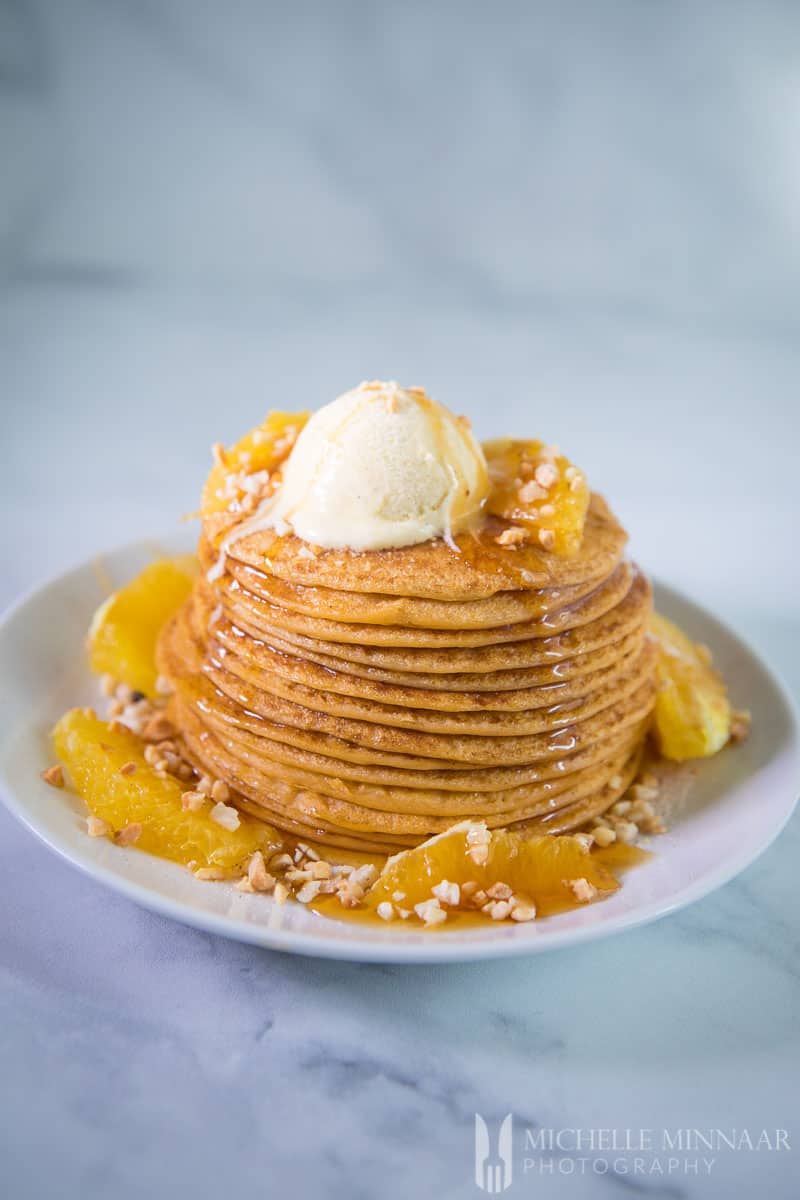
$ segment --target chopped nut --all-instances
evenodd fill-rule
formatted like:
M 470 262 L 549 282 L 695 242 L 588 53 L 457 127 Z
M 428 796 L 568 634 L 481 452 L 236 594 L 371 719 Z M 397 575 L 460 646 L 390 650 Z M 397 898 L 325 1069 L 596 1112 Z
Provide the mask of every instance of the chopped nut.
M 491 917 L 491 919 L 497 921 L 506 919 L 510 914 L 512 910 L 512 904 L 507 900 L 490 900 L 487 904 L 482 907 L 482 911 Z
M 141 736 L 145 741 L 152 742 L 157 742 L 162 741 L 171 737 L 175 734 L 175 729 L 173 725 L 163 713 L 156 713 L 147 721 L 142 730 Z
M 641 783 L 637 783 L 631 789 L 631 794 L 635 801 L 648 803 L 657 799 L 658 795 L 658 788 L 646 786 Z
M 229 799 L 230 793 L 228 786 L 224 781 L 218 779 L 212 784 L 211 793 L 211 798 L 217 802 L 223 803 Z
M 333 864 L 331 869 L 332 871 L 332 876 L 338 879 L 343 879 L 352 875 L 355 868 L 349 864 Z
M 406 898 L 406 893 L 399 890 L 395 890 L 392 895 L 392 900 L 396 902 L 400 902 Z
M 433 925 L 441 923 L 447 919 L 447 913 L 441 906 L 438 899 L 435 898 L 418 903 L 414 906 L 414 910 L 425 925 Z
M 582 831 L 574 835 L 576 841 L 579 842 L 582 847 L 585 851 L 589 851 L 595 840 L 594 834 L 590 832 Z
M 485 825 L 476 823 L 468 828 L 466 834 L 467 851 L 473 863 L 478 866 L 484 866 L 488 860 L 491 833 Z
M 615 790 L 621 787 L 623 782 L 622 778 L 618 773 L 610 778 L 609 782 L 609 786 Z
M 46 769 L 41 772 L 41 779 L 54 788 L 63 788 L 65 783 L 64 779 L 63 768 L 58 763 Z
M 549 490 L 557 481 L 559 477 L 558 469 L 552 463 L 542 463 L 537 466 L 534 475 L 536 482 L 544 489 Z
M 735 743 L 743 741 L 750 733 L 752 722 L 752 716 L 749 710 L 736 710 L 732 713 L 730 733 L 730 740 Z
M 87 821 L 87 831 L 89 836 L 94 838 L 106 836 L 110 832 L 111 828 L 109 824 L 104 820 L 95 816 L 90 816 Z
M 239 814 L 236 808 L 217 802 L 212 808 L 210 813 L 211 819 L 231 832 L 236 830 L 240 824 Z
M 528 531 L 519 526 L 510 526 L 494 539 L 497 545 L 514 548 L 528 541 Z
M 227 466 L 227 460 L 224 446 L 219 442 L 215 442 L 211 448 L 212 457 L 215 465 L 224 468 Z
M 597 895 L 597 889 L 585 878 L 581 878 L 570 880 L 569 885 L 575 896 L 579 902 L 589 902 Z
M 361 886 L 347 879 L 342 882 L 337 893 L 340 903 L 347 908 L 351 908 L 356 907 L 361 904 L 364 898 L 364 890 Z
M 137 769 L 137 764 L 133 761 L 129 761 L 119 768 L 119 774 L 123 776 L 131 776 Z
M 156 678 L 155 689 L 157 694 L 166 696 L 172 694 L 174 690 L 172 683 L 166 676 L 160 675 Z
M 476 907 L 481 909 L 488 899 L 486 891 L 479 889 L 474 892 L 471 898 L 471 902 Z
M 260 892 L 265 892 L 274 888 L 276 882 L 274 877 L 267 872 L 263 853 L 258 849 L 252 854 L 248 863 L 247 878 L 253 889 Z
M 517 493 L 519 501 L 524 505 L 529 505 L 535 501 L 545 499 L 547 495 L 547 490 L 534 480 L 529 480 L 520 487 Z
M 270 868 L 274 871 L 285 870 L 292 867 L 293 863 L 292 859 L 288 853 L 283 852 L 279 852 L 271 856 L 269 864 Z
M 325 861 L 316 861 L 311 863 L 310 871 L 312 879 L 317 880 L 326 880 L 330 878 L 332 873 L 331 864 Z
M 595 828 L 593 832 L 594 840 L 598 847 L 606 847 L 616 841 L 616 832 L 608 826 L 600 825 Z
M 487 889 L 487 894 L 491 899 L 498 900 L 509 900 L 513 894 L 513 890 L 508 884 L 498 881 Z
M 632 844 L 636 841 L 639 831 L 636 824 L 629 821 L 622 820 L 617 823 L 616 828 L 617 838 L 622 842 L 626 844 Z
M 475 880 L 470 880 L 461 885 L 461 895 L 464 900 L 469 899 L 474 896 L 478 889 L 478 884 Z M 402 894 L 400 894 L 400 898 L 404 898 Z
M 224 868 L 218 867 L 202 867 L 194 870 L 193 874 L 195 878 L 205 881 L 220 881 L 228 879 L 230 875 L 229 871 Z
M 306 904 L 315 899 L 320 890 L 321 885 L 321 881 L 308 880 L 299 890 L 296 894 L 296 899 L 301 903 Z
M 580 489 L 583 484 L 583 476 L 578 474 L 574 476 L 570 482 L 570 491 L 576 492 Z
M 617 816 L 626 816 L 630 811 L 633 803 L 629 800 L 621 800 L 614 804 L 611 810 L 612 813 Z
M 314 848 L 303 842 L 298 842 L 295 852 L 299 852 L 301 856 L 313 861 L 319 861 L 320 856 Z
M 199 811 L 207 801 L 207 797 L 198 792 L 189 790 L 181 794 L 181 806 L 183 811 Z
M 117 845 L 124 847 L 135 844 L 140 838 L 142 831 L 142 825 L 138 822 L 132 822 L 116 833 L 114 839 Z
M 374 884 L 378 877 L 379 873 L 378 869 L 373 863 L 368 863 L 356 869 L 350 877 L 350 882 L 360 886 L 366 890 Z
M 518 922 L 526 922 L 535 919 L 537 911 L 535 905 L 526 903 L 516 902 L 510 913 L 511 919 Z
M 641 801 L 634 804 L 629 813 L 629 819 L 640 826 L 643 821 L 649 821 L 655 814 L 653 807 L 648 801 Z
M 538 532 L 538 539 L 543 548 L 551 551 L 555 545 L 555 534 L 553 530 L 549 529 L 540 528 Z
M 383 901 L 378 905 L 376 910 L 377 914 L 382 920 L 389 921 L 393 919 L 395 915 L 395 911 L 393 905 L 387 901 Z
M 432 895 L 439 900 L 441 904 L 451 907 L 455 907 L 459 905 L 460 901 L 460 888 L 457 883 L 444 880 L 432 887 Z
M 281 905 L 285 903 L 288 898 L 289 891 L 285 884 L 279 881 L 275 885 L 273 893 L 273 899 L 277 905 Z

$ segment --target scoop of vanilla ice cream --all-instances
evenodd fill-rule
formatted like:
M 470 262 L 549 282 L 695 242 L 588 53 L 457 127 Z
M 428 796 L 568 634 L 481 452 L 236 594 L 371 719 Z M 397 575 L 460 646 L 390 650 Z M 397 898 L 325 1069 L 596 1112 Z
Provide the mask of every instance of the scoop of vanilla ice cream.
M 406 389 L 393 382 L 363 383 L 316 412 L 301 432 L 283 470 L 282 483 L 247 525 L 287 532 L 322 547 L 376 550 L 409 545 L 440 537 L 448 539 L 473 523 L 488 495 L 489 482 L 485 456 L 466 423 L 427 396 L 423 389 Z

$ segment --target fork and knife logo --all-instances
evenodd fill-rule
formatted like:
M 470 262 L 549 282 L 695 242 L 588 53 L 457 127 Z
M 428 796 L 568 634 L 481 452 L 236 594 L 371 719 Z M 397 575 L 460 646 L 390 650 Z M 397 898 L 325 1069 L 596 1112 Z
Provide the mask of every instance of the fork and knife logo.
M 488 1128 L 482 1116 L 476 1112 L 475 1117 L 475 1178 L 477 1186 L 491 1195 L 497 1195 L 512 1186 L 513 1117 L 509 1112 L 500 1125 L 495 1145 L 493 1148 Z

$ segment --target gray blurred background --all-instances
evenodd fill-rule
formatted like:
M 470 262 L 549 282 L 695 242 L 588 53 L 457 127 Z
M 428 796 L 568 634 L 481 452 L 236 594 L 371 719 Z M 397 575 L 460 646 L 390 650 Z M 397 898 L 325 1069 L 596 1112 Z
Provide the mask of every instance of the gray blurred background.
M 800 7 L 795 3 L 411 3 L 146 0 L 4 0 L 0 5 L 0 247 L 4 433 L 0 499 L 7 514 L 3 602 L 36 579 L 107 545 L 169 528 L 196 504 L 212 441 L 234 439 L 272 407 L 318 406 L 367 376 L 425 385 L 442 402 L 471 415 L 482 435 L 516 432 L 557 440 L 610 496 L 646 564 L 755 631 L 784 622 L 799 579 L 789 548 L 795 539 L 800 269 Z

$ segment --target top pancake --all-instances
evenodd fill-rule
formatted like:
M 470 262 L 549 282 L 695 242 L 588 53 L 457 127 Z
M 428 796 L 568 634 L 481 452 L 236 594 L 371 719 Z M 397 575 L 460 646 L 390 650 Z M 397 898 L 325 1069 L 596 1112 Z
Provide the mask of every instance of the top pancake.
M 455 601 L 484 599 L 504 591 L 580 586 L 606 578 L 620 558 L 627 536 L 601 496 L 593 493 L 587 515 L 581 547 L 573 557 L 566 558 L 531 544 L 515 548 L 498 546 L 495 539 L 510 523 L 489 517 L 479 539 L 468 533 L 456 538 L 457 551 L 440 539 L 400 548 L 357 552 L 346 549 L 311 548 L 295 535 L 279 536 L 269 529 L 251 533 L 232 543 L 227 557 L 292 584 L 390 596 L 408 596 Z M 202 527 L 206 540 L 216 546 L 214 521 L 206 516 Z

